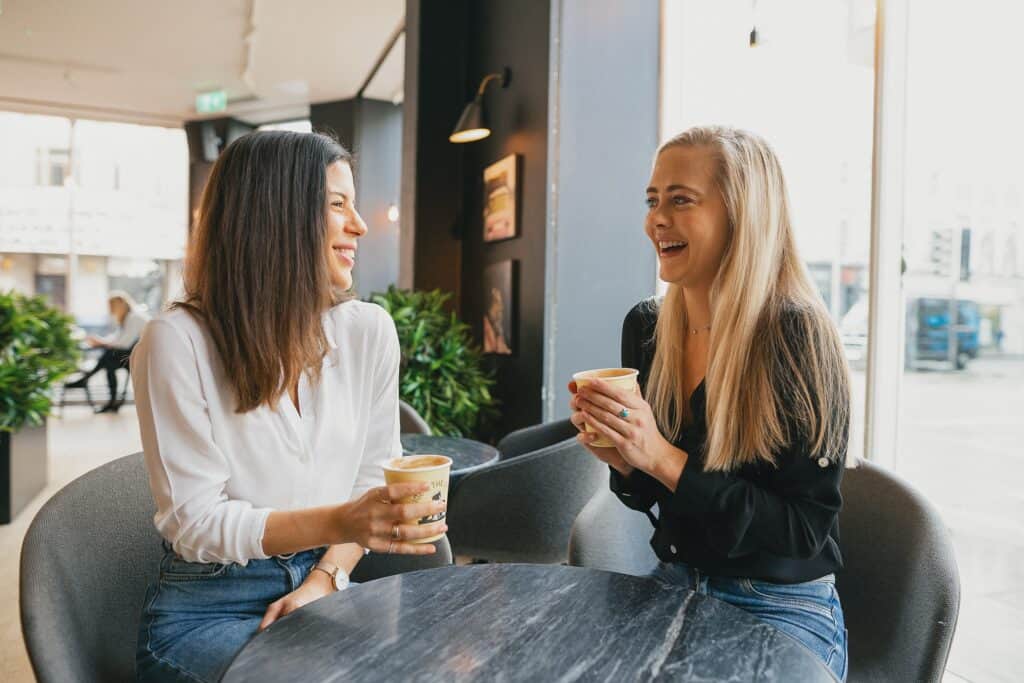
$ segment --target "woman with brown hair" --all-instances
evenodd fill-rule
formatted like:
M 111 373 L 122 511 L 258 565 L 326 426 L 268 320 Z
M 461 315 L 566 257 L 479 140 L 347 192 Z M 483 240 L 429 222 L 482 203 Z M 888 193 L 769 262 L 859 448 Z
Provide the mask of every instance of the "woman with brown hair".
M 399 344 L 393 322 L 382 308 L 347 298 L 359 240 L 368 230 L 356 209 L 350 154 L 334 140 L 319 134 L 264 132 L 244 136 L 225 149 L 211 171 L 185 264 L 185 298 L 148 324 L 132 357 L 132 373 L 145 456 L 156 507 L 155 523 L 166 549 L 158 580 L 149 588 L 143 607 L 136 658 L 141 681 L 216 681 L 248 638 L 280 617 L 348 584 L 348 576 L 365 552 L 434 553 L 434 546 L 409 542 L 445 532 L 444 522 L 416 525 L 402 522 L 442 512 L 445 502 L 401 505 L 390 502 L 427 489 L 425 483 L 384 486 L 382 464 L 400 454 L 398 399 Z
M 625 505 L 648 514 L 655 529 L 651 544 L 661 562 L 654 576 L 724 600 L 748 611 L 809 647 L 841 681 L 846 677 L 846 632 L 833 574 L 842 567 L 837 518 L 841 507 L 840 484 L 846 456 L 849 418 L 849 375 L 839 337 L 799 258 L 791 225 L 783 173 L 774 152 L 759 136 L 727 127 L 692 128 L 665 143 L 658 151 L 647 192 L 646 233 L 658 255 L 661 279 L 669 283 L 665 299 L 641 302 L 626 315 L 622 337 L 622 364 L 639 370 L 643 395 L 624 392 L 598 380 L 579 389 L 571 399 L 572 421 L 581 430 L 580 441 L 611 468 L 611 488 Z M 591 446 L 599 435 L 612 441 L 613 449 Z M 581 432 L 589 424 L 597 434 Z

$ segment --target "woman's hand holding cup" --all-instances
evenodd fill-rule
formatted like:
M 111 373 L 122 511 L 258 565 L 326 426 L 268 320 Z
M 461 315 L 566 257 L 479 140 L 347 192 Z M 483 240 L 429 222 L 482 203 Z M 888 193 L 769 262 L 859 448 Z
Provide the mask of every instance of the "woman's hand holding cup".
M 568 388 L 571 394 L 570 403 L 571 414 L 570 421 L 580 432 L 577 436 L 577 440 L 594 455 L 599 459 L 615 469 L 624 476 L 628 476 L 634 469 L 621 455 L 616 448 L 599 447 L 592 444 L 599 439 L 598 433 L 586 431 L 587 417 L 581 409 L 581 400 L 578 394 L 578 387 L 576 381 L 569 382 Z
M 341 535 L 338 543 L 353 542 L 378 553 L 421 555 L 436 553 L 436 547 L 430 544 L 410 542 L 419 539 L 442 535 L 448 530 L 444 521 L 428 524 L 408 523 L 412 521 L 436 515 L 446 510 L 447 501 L 432 501 L 420 503 L 391 503 L 430 490 L 428 482 L 404 482 L 371 489 L 358 499 L 339 506 L 337 520 Z

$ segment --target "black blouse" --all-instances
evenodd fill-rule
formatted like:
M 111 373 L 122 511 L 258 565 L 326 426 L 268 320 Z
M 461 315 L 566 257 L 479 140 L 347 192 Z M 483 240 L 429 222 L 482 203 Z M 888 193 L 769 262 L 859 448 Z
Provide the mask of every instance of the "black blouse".
M 846 452 L 831 459 L 810 453 L 806 442 L 798 437 L 776 455 L 776 465 L 759 461 L 728 473 L 703 471 L 707 434 L 705 385 L 702 381 L 690 398 L 692 418 L 674 444 L 690 455 L 674 492 L 643 471 L 635 470 L 628 478 L 611 469 L 611 489 L 626 506 L 648 514 L 655 529 L 651 544 L 658 557 L 665 562 L 683 562 L 708 574 L 787 583 L 810 581 L 842 568 L 837 517 L 842 504 L 840 488 Z M 658 305 L 650 299 L 635 306 L 624 319 L 621 350 L 622 366 L 639 369 L 641 386 L 645 388 L 655 351 L 654 334 Z

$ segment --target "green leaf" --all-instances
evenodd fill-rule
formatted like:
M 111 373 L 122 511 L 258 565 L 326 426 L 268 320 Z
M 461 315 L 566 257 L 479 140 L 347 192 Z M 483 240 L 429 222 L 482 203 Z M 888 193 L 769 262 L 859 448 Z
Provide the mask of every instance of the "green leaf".
M 440 291 L 408 291 L 390 287 L 387 292 L 371 294 L 370 300 L 388 311 L 395 324 L 401 349 L 402 366 L 399 384 L 401 398 L 415 408 L 437 434 L 455 436 L 474 434 L 496 416 L 498 403 L 488 390 L 494 383 L 493 371 L 485 367 L 480 350 L 474 345 L 469 325 L 461 321 L 446 306 L 453 295 Z
M 72 338 L 72 318 L 51 307 L 42 296 L 31 297 L 12 291 L 0 292 L 0 394 L 4 410 L 0 418 L 0 431 L 16 431 L 23 426 L 40 424 L 50 410 L 51 402 L 50 394 L 52 386 L 63 377 L 75 371 L 79 358 L 78 346 Z

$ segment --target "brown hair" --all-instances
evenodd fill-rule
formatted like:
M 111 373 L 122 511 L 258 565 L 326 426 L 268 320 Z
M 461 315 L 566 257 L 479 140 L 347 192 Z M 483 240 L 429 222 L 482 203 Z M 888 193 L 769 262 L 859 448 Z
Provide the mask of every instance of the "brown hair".
M 327 309 L 345 298 L 331 289 L 326 244 L 326 168 L 336 161 L 351 163 L 351 154 L 336 141 L 322 134 L 275 131 L 248 134 L 231 143 L 215 162 L 203 194 L 184 269 L 185 298 L 174 306 L 185 308 L 205 324 L 218 351 L 227 380 L 233 386 L 240 414 L 265 404 L 272 407 L 304 371 L 317 380 L 328 345 L 321 318 Z

